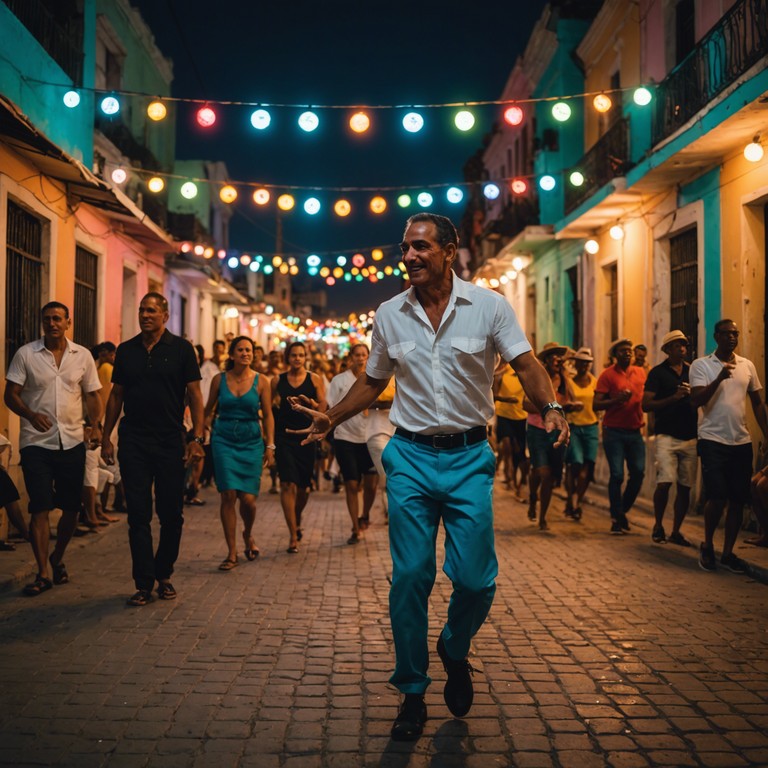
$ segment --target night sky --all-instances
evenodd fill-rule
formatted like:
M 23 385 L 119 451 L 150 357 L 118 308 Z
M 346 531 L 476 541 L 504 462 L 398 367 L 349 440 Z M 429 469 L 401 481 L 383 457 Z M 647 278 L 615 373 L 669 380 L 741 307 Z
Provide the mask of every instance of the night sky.
M 497 99 L 544 5 L 544 1 L 391 0 L 379 3 L 368 0 L 296 0 L 244 3 L 190 0 L 131 0 L 153 31 L 160 50 L 174 61 L 173 96 L 304 105 L 409 105 Z M 421 110 L 427 124 L 419 134 L 406 134 L 401 125 L 404 109 L 371 112 L 372 128 L 364 135 L 354 135 L 347 126 L 351 110 L 318 110 L 321 126 L 309 135 L 295 125 L 300 109 L 273 109 L 270 129 L 257 133 L 249 123 L 252 107 L 223 107 L 213 130 L 205 133 L 196 125 L 192 106 L 179 106 L 177 156 L 181 159 L 224 160 L 232 180 L 306 186 L 400 186 L 463 182 L 462 166 L 477 150 L 500 113 L 498 108 L 475 109 L 477 124 L 465 134 L 453 127 L 454 109 Z M 378 217 L 368 211 L 368 202 L 375 193 L 314 192 L 296 192 L 297 208 L 283 216 L 284 251 L 298 255 L 358 250 L 398 243 L 406 216 L 421 210 L 415 205 L 403 210 L 395 204 L 396 193 L 385 193 L 390 208 Z M 230 247 L 267 254 L 275 251 L 275 205 L 261 209 L 241 192 L 231 226 Z M 368 282 L 328 288 L 329 313 L 369 310 L 399 290 L 399 282 L 391 277 L 375 285 Z M 464 206 L 445 203 L 444 190 L 437 190 L 432 211 L 460 220 Z M 305 214 L 300 203 L 311 194 L 319 198 L 324 208 L 315 217 Z M 345 220 L 332 213 L 333 202 L 344 195 L 354 208 Z M 325 287 L 321 280 L 304 279 L 293 284 L 299 290 Z

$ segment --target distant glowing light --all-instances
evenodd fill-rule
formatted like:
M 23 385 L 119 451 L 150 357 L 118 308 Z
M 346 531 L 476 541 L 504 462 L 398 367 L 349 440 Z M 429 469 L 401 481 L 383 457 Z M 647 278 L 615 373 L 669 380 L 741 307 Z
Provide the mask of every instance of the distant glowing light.
M 240 263 L 244 266 L 248 266 L 252 261 L 251 256 L 247 254 L 242 254 L 239 259 Z
M 196 256 L 203 256 L 205 251 L 205 247 L 201 244 L 196 244 L 193 249 Z
M 125 182 L 127 178 L 127 172 L 122 168 L 117 168 L 112 171 L 111 176 L 112 181 L 117 184 L 121 184 Z
M 745 159 L 751 162 L 758 162 L 763 158 L 764 152 L 762 145 L 758 142 L 758 137 L 754 137 L 756 138 L 746 146 L 743 152 Z
M 406 194 L 400 194 L 397 199 L 397 204 L 402 208 L 410 206 L 412 201 L 410 195 Z
M 351 206 L 348 200 L 344 199 L 339 199 L 334 205 L 334 212 L 340 217 L 345 217 L 349 215 L 351 211 Z
M 421 192 L 417 197 L 417 203 L 422 207 L 429 207 L 433 202 L 433 196 L 428 192 Z
M 371 199 L 370 204 L 370 210 L 375 214 L 379 214 L 383 213 L 387 209 L 387 204 L 386 199 L 380 196 L 376 196 Z
M 331 274 L 331 270 L 329 267 L 325 266 L 320 269 L 320 276 L 324 278 L 329 276 Z
M 212 127 L 216 121 L 216 113 L 210 106 L 204 106 L 197 111 L 196 118 L 197 122 L 201 127 L 206 128 Z
M 583 185 L 585 180 L 583 175 L 580 171 L 576 170 L 571 173 L 569 177 L 570 183 L 574 186 L 579 187 Z
M 194 182 L 188 181 L 181 185 L 180 193 L 184 198 L 189 200 L 193 199 L 197 196 L 198 190 L 197 186 Z
M 228 259 L 227 264 L 229 268 L 234 269 L 238 267 L 239 263 L 239 259 L 235 256 L 232 256 Z
M 565 122 L 571 117 L 572 111 L 570 105 L 563 101 L 557 102 L 553 105 L 551 112 L 554 119 L 560 122 Z
M 299 274 L 299 267 L 296 265 L 290 265 L 289 270 L 290 274 L 294 276 Z
M 599 253 L 599 243 L 593 239 L 588 239 L 585 244 L 585 249 L 588 253 L 593 255 Z
M 504 119 L 510 126 L 517 126 L 522 123 L 524 116 L 523 110 L 518 106 L 509 106 L 504 112 Z
M 593 106 L 596 111 L 600 113 L 604 113 L 610 110 L 612 106 L 612 99 L 607 95 L 602 93 L 596 95 L 593 100 Z
M 222 202 L 226 204 L 231 204 L 237 199 L 238 195 L 237 189 L 231 185 L 225 185 L 220 189 L 219 196 Z
M 75 108 L 80 105 L 81 99 L 80 94 L 74 90 L 69 90 L 64 94 L 63 98 L 63 102 L 67 108 Z
M 336 279 L 332 276 L 328 276 L 325 281 L 327 285 L 332 286 L 336 283 Z
M 556 185 L 556 181 L 554 177 L 548 174 L 547 174 L 540 177 L 539 184 L 540 188 L 544 191 L 552 191 Z
M 332 273 L 335 278 L 340 280 L 343 276 L 344 272 L 343 268 L 339 267 L 335 267 L 337 268 L 334 268 Z
M 525 194 L 528 189 L 528 185 L 526 180 L 517 178 L 519 179 L 513 179 L 510 185 L 511 190 L 513 194 L 520 195 Z
M 298 117 L 298 124 L 301 129 L 306 132 L 311 132 L 317 129 L 319 122 L 317 114 L 311 111 L 305 111 Z
M 167 115 L 167 106 L 161 101 L 153 101 L 147 105 L 147 114 L 150 119 L 156 122 L 163 120 Z
M 191 251 L 192 247 L 191 243 L 187 242 L 185 242 L 181 244 L 180 249 L 182 253 L 187 253 Z
M 256 109 L 251 115 L 250 121 L 253 127 L 258 130 L 264 130 L 269 127 L 271 120 L 271 115 L 266 109 Z
M 259 271 L 259 270 L 261 266 L 259 262 L 254 260 L 249 265 L 249 267 L 250 271 L 255 272 Z
M 203 254 L 204 258 L 209 259 L 213 258 L 214 253 L 214 248 L 209 246 L 205 248 Z
M 278 256 L 280 255 L 275 255 L 272 260 L 272 266 L 274 267 L 278 267 L 282 265 L 283 261 L 282 257 Z
M 633 99 L 635 103 L 639 106 L 645 106 L 649 104 L 652 99 L 652 95 L 650 90 L 642 85 L 634 91 L 633 95 Z
M 162 192 L 165 187 L 165 183 L 163 179 L 156 176 L 149 179 L 147 183 L 147 186 L 150 191 L 151 192 L 156 194 Z
M 269 275 L 273 273 L 274 269 L 272 265 L 270 264 L 265 264 L 262 270 L 264 274 Z M 267 314 L 271 314 L 268 311 Z
M 490 200 L 494 200 L 498 198 L 500 194 L 500 188 L 496 184 L 491 182 L 484 185 L 483 190 L 483 194 L 486 198 Z
M 619 225 L 615 225 L 610 228 L 609 233 L 610 237 L 614 240 L 619 241 L 623 239 L 625 233 L 623 227 Z
M 424 119 L 418 112 L 408 112 L 403 118 L 402 124 L 406 131 L 412 133 L 417 133 L 424 127 Z
M 290 269 L 290 266 L 286 263 L 282 263 L 279 268 L 279 272 L 284 275 L 289 273 Z
M 254 191 L 252 197 L 254 203 L 261 206 L 266 205 L 270 201 L 271 197 L 270 193 L 267 189 L 259 188 Z
M 371 253 L 372 259 L 375 261 L 379 261 L 384 258 L 384 254 L 383 250 L 379 248 L 374 248 Z
M 226 256 L 226 250 L 222 249 L 217 250 L 217 255 L 218 259 L 223 260 Z
M 120 104 L 117 98 L 113 96 L 108 96 L 101 100 L 100 107 L 103 113 L 109 116 L 112 116 L 116 114 L 120 111 Z
M 320 211 L 321 205 L 320 201 L 317 198 L 311 197 L 305 201 L 303 206 L 306 213 L 310 215 L 316 215 Z
M 370 117 L 364 112 L 357 112 L 350 117 L 349 124 L 351 130 L 356 133 L 363 133 L 369 129 L 370 125 Z
M 358 253 L 352 257 L 352 262 L 354 266 L 358 268 L 362 268 L 365 264 L 365 258 L 362 254 Z
M 310 266 L 307 270 L 308 275 L 313 276 L 317 276 L 319 271 L 317 267 Z
M 306 262 L 309 267 L 319 267 L 321 260 L 319 256 L 314 254 L 307 257 Z
M 463 192 L 460 188 L 456 187 L 450 187 L 446 192 L 446 197 L 448 201 L 453 204 L 459 203 L 463 200 L 464 196 Z
M 347 263 L 347 259 L 345 256 L 341 255 L 337 257 L 336 262 L 339 266 L 344 267 Z
M 289 194 L 284 194 L 279 196 L 277 202 L 278 208 L 284 211 L 288 211 L 294 208 L 295 204 L 295 200 L 293 196 Z
M 475 124 L 475 117 L 469 110 L 462 110 L 455 115 L 454 122 L 458 129 L 464 132 L 471 130 Z

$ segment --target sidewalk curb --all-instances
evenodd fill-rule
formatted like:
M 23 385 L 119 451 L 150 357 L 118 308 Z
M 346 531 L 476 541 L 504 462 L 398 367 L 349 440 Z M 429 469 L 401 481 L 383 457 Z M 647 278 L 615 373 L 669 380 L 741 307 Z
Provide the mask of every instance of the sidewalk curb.
M 649 537 L 653 524 L 653 506 L 650 500 L 638 497 L 631 511 L 631 523 L 636 526 L 647 528 Z M 685 524 L 688 529 L 687 536 L 695 546 L 689 548 L 680 548 L 681 553 L 688 549 L 698 559 L 699 546 L 703 541 L 703 517 L 688 515 L 685 520 Z M 608 512 L 609 506 L 607 495 L 607 486 L 592 483 L 583 504 Z M 747 575 L 756 581 L 768 585 L 768 567 L 750 561 L 748 557 L 743 557 L 740 551 L 739 557 L 747 564 Z M 691 535 L 690 528 L 695 528 L 695 536 Z M 638 516 L 638 512 L 642 512 L 642 516 Z

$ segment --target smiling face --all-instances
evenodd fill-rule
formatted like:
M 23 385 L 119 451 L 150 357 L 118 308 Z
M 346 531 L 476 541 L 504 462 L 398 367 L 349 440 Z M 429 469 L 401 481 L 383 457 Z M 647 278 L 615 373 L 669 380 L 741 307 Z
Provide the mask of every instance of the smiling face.
M 429 221 L 415 221 L 410 224 L 406 230 L 401 246 L 403 262 L 406 268 L 411 284 L 418 288 L 437 287 L 446 283 L 450 284 L 451 267 L 457 255 L 456 244 L 450 243 L 445 246 L 441 246 L 437 238 L 437 232 L 435 224 Z
M 164 309 L 159 301 L 154 296 L 148 296 L 143 298 L 140 304 L 138 313 L 140 330 L 144 333 L 152 334 L 163 331 L 166 323 L 169 317 L 169 313 Z
M 241 339 L 235 344 L 233 349 L 230 352 L 230 357 L 235 365 L 239 365 L 249 367 L 253 359 L 253 343 L 247 339 Z

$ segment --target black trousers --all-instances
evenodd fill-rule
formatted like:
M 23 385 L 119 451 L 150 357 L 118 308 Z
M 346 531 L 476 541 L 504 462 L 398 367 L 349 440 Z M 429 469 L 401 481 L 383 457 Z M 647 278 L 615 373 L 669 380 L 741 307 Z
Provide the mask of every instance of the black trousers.
M 156 580 L 168 579 L 172 575 L 179 551 L 183 523 L 184 459 L 184 443 L 182 434 L 165 439 L 121 430 L 119 440 L 119 460 L 126 498 L 133 577 L 137 589 L 151 590 Z M 156 511 L 160 526 L 158 548 L 154 552 L 151 525 L 153 509 L 153 486 Z

